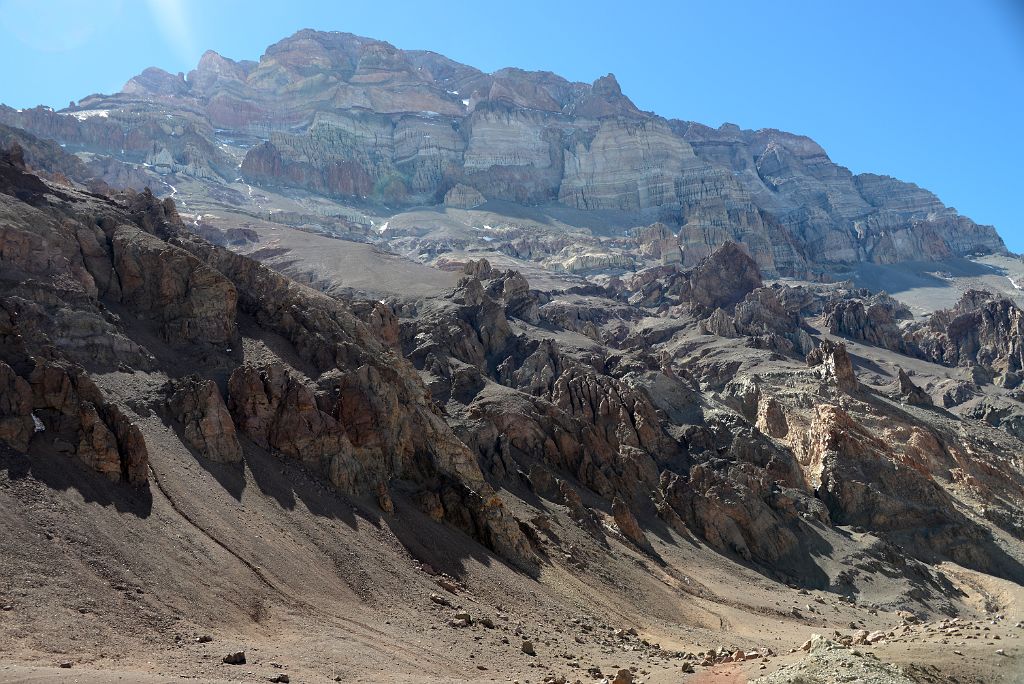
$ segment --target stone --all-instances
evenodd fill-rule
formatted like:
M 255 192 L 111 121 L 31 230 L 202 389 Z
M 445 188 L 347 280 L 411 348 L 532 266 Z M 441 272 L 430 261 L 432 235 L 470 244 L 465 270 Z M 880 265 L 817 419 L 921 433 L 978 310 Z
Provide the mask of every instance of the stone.
M 817 348 L 807 355 L 807 365 L 817 369 L 820 376 L 823 380 L 836 386 L 841 392 L 848 393 L 856 392 L 859 387 L 849 355 L 844 343 L 823 339 Z
M 685 273 L 685 279 L 677 279 L 675 284 L 669 286 L 669 292 L 675 293 L 681 301 L 687 302 L 692 310 L 699 314 L 709 314 L 718 309 L 731 310 L 749 294 L 763 285 L 760 271 L 756 263 L 742 246 L 730 241 L 721 246 Z
M 467 209 L 472 209 L 485 203 L 486 199 L 478 190 L 461 183 L 458 183 L 448 190 L 444 197 L 444 206 L 449 207 Z
M 174 344 L 190 343 L 221 348 L 232 346 L 237 335 L 235 324 L 238 295 L 235 286 L 221 274 L 202 263 L 186 251 L 132 225 L 121 225 L 114 230 L 111 238 L 114 263 L 121 287 L 121 301 L 138 314 L 155 317 L 167 342 Z
M 976 393 L 977 389 L 974 383 L 959 381 L 954 383 L 952 387 L 944 390 L 942 394 L 942 404 L 944 408 L 951 408 L 962 404 L 970 400 Z
M 18 451 L 27 452 L 29 443 L 36 431 L 32 415 L 32 388 L 26 380 L 18 375 L 4 362 L 0 360 L 0 441 Z
M 775 397 L 767 397 L 759 401 L 756 419 L 756 426 L 767 435 L 779 439 L 784 438 L 788 435 L 789 427 L 783 408 Z
M 850 297 L 837 298 L 827 304 L 824 320 L 830 334 L 837 335 L 901 353 L 908 351 L 909 347 L 900 328 L 900 322 L 914 317 L 906 306 L 884 293 L 870 294 L 865 291 L 858 291 Z
M 634 681 L 634 674 L 628 669 L 623 669 L 618 670 L 615 676 L 612 680 L 612 684 L 632 684 Z
M 622 534 L 629 540 L 641 548 L 648 549 L 650 545 L 643 531 L 629 507 L 621 500 L 616 496 L 612 503 L 612 510 L 614 519 L 617 527 Z
M 932 406 L 933 402 L 931 396 L 925 391 L 916 385 L 902 368 L 898 368 L 898 372 L 896 396 L 901 400 L 911 405 L 920 406 Z
M 226 655 L 222 658 L 223 663 L 231 665 L 238 665 L 246 663 L 246 655 L 242 650 L 237 652 L 233 652 Z
M 521 652 L 529 656 L 535 656 L 536 654 L 532 641 L 528 640 L 523 640 L 520 647 Z
M 234 463 L 242 461 L 242 452 L 236 434 L 235 425 L 215 381 L 191 375 L 172 382 L 168 406 L 172 414 L 184 427 L 184 435 L 187 442 L 203 456 L 212 461 L 224 463 Z

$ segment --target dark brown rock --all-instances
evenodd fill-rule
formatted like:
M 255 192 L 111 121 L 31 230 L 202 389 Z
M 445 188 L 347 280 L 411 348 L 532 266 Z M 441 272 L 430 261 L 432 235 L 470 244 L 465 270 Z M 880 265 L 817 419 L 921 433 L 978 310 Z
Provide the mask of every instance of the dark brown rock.
M 622 534 L 630 541 L 634 544 L 643 549 L 650 549 L 650 544 L 636 518 L 627 504 L 617 497 L 612 500 L 612 513 L 617 527 Z
M 219 273 L 200 262 L 186 251 L 165 242 L 134 226 L 121 225 L 112 234 L 115 269 L 120 280 L 122 301 L 138 313 L 152 316 L 161 324 L 161 331 L 167 342 L 230 346 L 237 335 L 235 325 L 237 293 L 233 284 Z
M 227 463 L 242 461 L 242 454 L 233 422 L 215 382 L 191 375 L 174 382 L 168 404 L 172 414 L 184 427 L 184 435 L 189 444 L 205 457 L 213 461 Z
M 17 375 L 7 364 L 0 361 L 0 440 L 16 450 L 23 452 L 27 451 L 29 443 L 35 431 L 32 415 L 32 390 L 27 381 Z

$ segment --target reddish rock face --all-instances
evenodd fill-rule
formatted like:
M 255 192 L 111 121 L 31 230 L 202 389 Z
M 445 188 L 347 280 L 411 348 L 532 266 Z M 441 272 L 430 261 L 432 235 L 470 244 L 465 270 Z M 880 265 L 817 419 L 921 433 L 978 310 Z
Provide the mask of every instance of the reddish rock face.
M 374 180 L 364 168 L 358 164 L 350 161 L 337 161 L 318 167 L 306 163 L 285 160 L 278 149 L 271 143 L 267 142 L 252 149 L 247 153 L 241 168 L 246 177 L 267 186 L 289 186 L 306 187 L 329 196 L 342 197 L 364 197 L 374 193 Z M 393 188 L 390 200 L 401 199 L 393 194 Z

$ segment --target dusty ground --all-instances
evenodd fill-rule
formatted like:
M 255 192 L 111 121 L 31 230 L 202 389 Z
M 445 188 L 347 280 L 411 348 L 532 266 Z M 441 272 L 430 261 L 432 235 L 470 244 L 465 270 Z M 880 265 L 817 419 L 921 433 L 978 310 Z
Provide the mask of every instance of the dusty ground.
M 813 635 L 894 629 L 902 624 L 898 606 L 927 611 L 908 599 L 902 579 L 877 576 L 873 592 L 853 606 L 824 591 L 798 593 L 667 529 L 653 544 L 660 563 L 631 549 L 608 528 L 609 548 L 600 548 L 550 502 L 543 505 L 552 522 L 550 534 L 575 544 L 574 558 L 550 557 L 535 579 L 513 570 L 467 538 L 429 520 L 401 498 L 392 517 L 368 503 L 348 502 L 308 475 L 247 443 L 245 469 L 200 464 L 154 415 L 142 421 L 153 455 L 150 489 L 113 491 L 95 475 L 37 452 L 29 458 L 3 451 L 0 475 L 0 511 L 6 523 L 0 545 L 0 612 L 0 680 L 16 682 L 82 682 L 259 681 L 283 672 L 293 681 L 414 682 L 542 680 L 548 673 L 588 681 L 591 666 L 613 675 L 620 668 L 635 667 L 638 679 L 648 682 L 743 682 L 806 657 L 792 652 Z M 864 647 L 884 661 L 927 668 L 917 681 L 1016 682 L 1024 670 L 1023 588 L 951 566 L 941 568 L 967 595 L 950 606 L 973 625 L 955 638 L 919 627 L 884 644 Z M 729 650 L 768 647 L 780 656 L 706 668 L 685 676 L 675 651 L 694 652 L 722 646 Z M 864 541 L 855 532 L 821 530 L 836 552 L 822 564 L 828 574 Z M 474 616 L 472 627 L 449 626 L 459 609 Z M 224 665 L 223 655 L 244 649 L 246 665 Z M 523 637 L 534 642 L 536 657 L 521 652 Z M 617 638 L 613 630 L 631 628 L 640 636 Z M 495 628 L 480 625 L 479 618 L 491 618 Z M 434 603 L 432 593 L 450 605 Z

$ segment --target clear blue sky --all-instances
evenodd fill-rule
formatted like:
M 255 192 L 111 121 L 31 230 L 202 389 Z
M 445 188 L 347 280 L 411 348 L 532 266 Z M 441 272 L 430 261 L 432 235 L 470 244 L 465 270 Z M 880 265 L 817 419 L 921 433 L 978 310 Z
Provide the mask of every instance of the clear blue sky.
M 473 2 L 325 1 L 244 2 L 237 0 L 0 0 L 0 101 L 20 108 L 44 103 L 59 108 L 92 92 L 113 92 L 148 65 L 187 72 L 208 47 L 230 57 L 257 59 L 267 45 L 303 27 L 347 31 L 386 40 L 401 48 L 433 50 L 488 71 L 507 66 L 551 70 L 573 80 L 589 81 L 614 71 L 625 91 L 641 109 L 716 126 L 728 120 L 745 128 L 773 127 L 809 135 L 824 146 L 834 160 L 858 172 L 886 173 L 922 185 L 978 222 L 994 224 L 1013 250 L 1024 252 L 1024 0 L 818 0 L 764 1 L 570 2 L 522 0 L 498 3 Z

